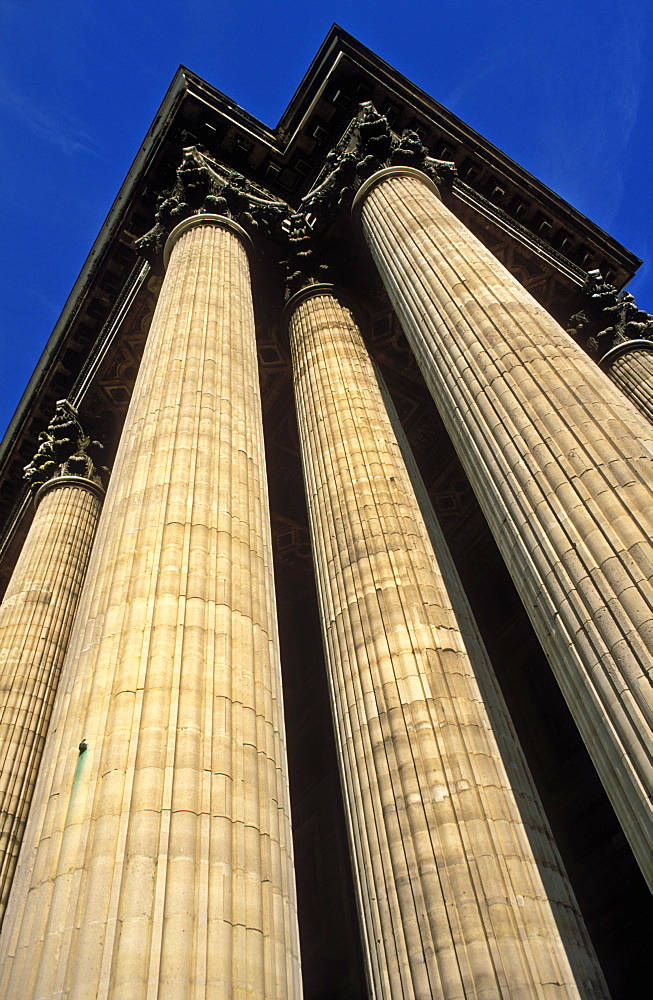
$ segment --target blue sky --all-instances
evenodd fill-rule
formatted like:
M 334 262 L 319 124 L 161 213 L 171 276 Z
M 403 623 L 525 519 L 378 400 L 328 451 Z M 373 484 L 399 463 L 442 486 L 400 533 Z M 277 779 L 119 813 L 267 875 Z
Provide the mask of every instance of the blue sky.
M 653 252 L 651 87 L 652 15 L 645 0 L 476 0 L 406 0 L 402 3 L 334 0 L 312 5 L 251 0 L 0 0 L 0 141 L 2 148 L 0 216 L 0 436 L 9 420 L 120 185 L 179 63 L 183 63 L 270 126 L 276 123 L 333 21 L 339 24 L 579 209 L 645 261 L 630 287 L 640 306 L 653 312 Z

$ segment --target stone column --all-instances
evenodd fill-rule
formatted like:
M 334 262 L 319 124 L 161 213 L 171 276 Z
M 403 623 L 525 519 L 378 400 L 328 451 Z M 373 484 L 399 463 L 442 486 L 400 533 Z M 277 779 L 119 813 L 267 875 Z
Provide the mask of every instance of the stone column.
M 645 339 L 637 339 L 623 342 L 610 349 L 601 359 L 600 366 L 648 419 L 653 421 L 653 342 Z
M 35 498 L 37 510 L 0 608 L 0 925 L 3 918 L 23 836 L 61 670 L 87 566 L 104 493 L 100 485 L 82 476 L 62 475 L 42 485 Z
M 651 662 L 651 605 L 647 579 L 651 569 L 650 425 L 548 314 L 442 203 L 432 182 L 418 170 L 403 167 L 380 170 L 359 191 L 356 202 L 366 240 L 449 433 L 608 794 L 646 878 L 651 880 L 648 740 L 651 720 L 650 687 L 646 672 Z
M 203 213 L 180 223 L 168 239 L 169 264 L 124 428 L 44 756 L 24 853 L 6 920 L 0 995 L 25 999 L 60 996 L 73 1000 L 207 1000 L 211 998 L 297 998 L 301 994 L 281 687 L 254 322 L 245 232 L 227 218 Z
M 350 312 L 338 299 L 331 285 L 312 285 L 292 298 L 288 308 L 300 436 L 327 663 L 368 968 L 374 996 L 380 1000 L 483 998 L 604 997 L 608 994 L 595 959 L 450 556 L 427 499 L 415 467 L 407 468 L 395 431 L 398 422 Z

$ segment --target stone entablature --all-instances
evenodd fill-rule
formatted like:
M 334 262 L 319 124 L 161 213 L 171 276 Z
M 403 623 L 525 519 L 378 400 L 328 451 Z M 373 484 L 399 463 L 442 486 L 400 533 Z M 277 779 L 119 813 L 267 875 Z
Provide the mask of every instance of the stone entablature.
M 8 431 L 0 455 L 0 484 L 3 488 L 2 519 L 5 523 L 19 493 L 20 472 L 33 453 L 41 420 L 81 374 L 89 353 L 106 340 L 106 323 L 119 295 L 137 293 L 119 319 L 122 332 L 142 323 L 139 313 L 145 307 L 149 324 L 152 306 L 150 287 L 157 282 L 157 275 L 133 277 L 134 267 L 142 271 L 135 244 L 151 224 L 160 192 L 169 188 L 185 146 L 204 148 L 211 160 L 244 177 L 253 189 L 267 189 L 272 200 L 282 201 L 297 209 L 302 198 L 321 181 L 327 153 L 341 142 L 361 102 L 372 102 L 397 136 L 407 130 L 416 134 L 431 158 L 454 161 L 459 174 L 453 188 L 452 208 L 527 283 L 531 282 L 535 296 L 562 321 L 579 308 L 578 291 L 588 269 L 599 266 L 605 278 L 620 288 L 630 278 L 640 261 L 457 118 L 394 71 L 344 31 L 334 25 L 276 129 L 268 128 L 184 67 L 179 70 L 59 320 L 29 391 Z M 92 408 L 108 405 L 102 389 L 103 367 L 101 363 L 83 384 L 83 396 L 74 403 Z M 125 401 L 111 399 L 118 414 L 123 414 Z M 140 352 L 143 342 L 134 336 L 133 342 Z M 125 379 L 127 395 L 134 379 Z

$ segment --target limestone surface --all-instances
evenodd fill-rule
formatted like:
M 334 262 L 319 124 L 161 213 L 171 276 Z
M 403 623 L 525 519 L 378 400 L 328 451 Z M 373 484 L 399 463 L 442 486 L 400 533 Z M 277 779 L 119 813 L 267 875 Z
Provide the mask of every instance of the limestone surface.
M 4 914 L 28 815 L 61 671 L 88 563 L 101 506 L 102 489 L 82 477 L 62 476 L 50 481 L 42 490 L 35 516 L 0 608 L 0 926 Z
M 408 469 L 395 433 L 396 420 L 349 309 L 320 287 L 300 297 L 290 321 L 298 416 L 323 632 L 369 974 L 378 998 L 534 998 L 607 997 L 607 991 L 537 798 L 528 777 L 495 680 L 442 535 L 421 491 L 421 505 L 415 493 L 416 468 Z
M 377 174 L 361 194 L 361 218 L 366 240 L 435 401 L 612 804 L 645 876 L 651 882 L 650 740 L 652 716 L 650 673 L 653 649 L 653 611 L 650 586 L 653 525 L 650 424 L 521 285 L 444 205 L 423 175 L 399 168 Z
M 297 998 L 301 994 L 282 701 L 253 310 L 247 253 L 237 227 L 220 217 L 202 216 L 179 226 L 121 440 L 44 755 L 24 852 L 6 921 L 0 995 L 25 1000 L 55 996 L 75 1000 L 200 1000 Z

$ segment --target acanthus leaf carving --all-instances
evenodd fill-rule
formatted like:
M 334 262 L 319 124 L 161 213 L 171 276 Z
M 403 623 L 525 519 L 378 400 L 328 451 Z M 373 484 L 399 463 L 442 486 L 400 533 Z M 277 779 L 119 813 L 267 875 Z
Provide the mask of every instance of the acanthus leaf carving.
M 261 231 L 269 235 L 278 230 L 282 221 L 291 213 L 289 207 L 285 202 L 273 199 L 266 191 L 258 187 L 238 172 L 220 165 L 196 145 L 183 149 L 183 159 L 177 170 L 176 181 L 172 188 L 159 197 L 154 227 L 136 242 L 136 248 L 147 258 L 156 257 L 162 250 L 168 235 L 178 223 L 191 216 L 205 212 L 222 215 L 239 223 L 249 232 Z
M 204 150 L 197 146 L 185 147 L 175 184 L 158 198 L 154 226 L 135 243 L 142 255 L 151 260 L 161 253 L 168 235 L 177 224 L 190 216 L 204 212 L 223 215 L 236 221 L 252 234 L 258 231 L 282 241 L 287 251 L 287 259 L 282 262 L 287 270 L 287 291 L 289 295 L 305 284 L 329 280 L 331 267 L 318 248 L 318 237 L 338 213 L 349 209 L 356 192 L 365 179 L 384 166 L 410 166 L 420 169 L 444 188 L 454 180 L 455 166 L 451 163 L 430 158 L 417 133 L 407 130 L 399 137 L 391 131 L 387 118 L 378 112 L 371 103 L 361 104 L 357 117 L 350 124 L 338 145 L 326 157 L 325 168 L 317 183 L 294 210 L 285 202 L 276 199 L 238 172 L 218 163 Z
M 101 473 L 107 471 L 106 467 L 99 464 L 103 445 L 86 434 L 78 420 L 78 412 L 67 399 L 57 401 L 54 415 L 48 425 L 47 429 L 39 434 L 38 439 L 39 443 L 38 448 L 31 462 L 24 467 L 24 478 L 34 493 L 44 484 L 55 477 L 70 476 L 85 478 L 101 485 Z
M 324 249 L 313 230 L 315 217 L 305 212 L 296 212 L 289 215 L 283 227 L 285 233 L 288 257 L 280 262 L 286 271 L 286 297 L 289 297 L 306 285 L 331 281 L 333 278 L 331 265 L 325 256 Z
M 605 280 L 599 270 L 590 270 L 583 290 L 585 300 L 583 309 L 571 316 L 567 324 L 567 332 L 576 340 L 583 345 L 590 355 L 599 359 L 612 348 L 631 340 L 642 339 L 653 341 L 653 315 L 639 309 L 632 294 L 625 291 L 619 292 L 615 286 Z
M 308 284 L 329 280 L 331 267 L 318 249 L 317 234 L 322 234 L 338 213 L 349 210 L 357 190 L 368 177 L 386 166 L 408 166 L 421 170 L 445 190 L 449 190 L 457 173 L 454 163 L 432 159 L 417 133 L 408 129 L 399 136 L 392 132 L 387 119 L 368 102 L 360 105 L 357 117 L 349 125 L 339 143 L 326 157 L 325 167 L 311 191 L 302 198 L 297 212 L 292 213 L 283 225 L 291 258 L 283 262 L 287 269 L 287 295 Z
M 360 105 L 357 117 L 350 124 L 339 144 L 326 158 L 326 174 L 302 200 L 301 208 L 317 214 L 348 206 L 363 181 L 382 168 L 390 166 L 407 166 L 421 170 L 445 190 L 451 187 L 456 175 L 455 163 L 430 157 L 417 132 L 405 129 L 400 136 L 392 132 L 386 117 L 378 112 L 371 103 L 367 102 Z

